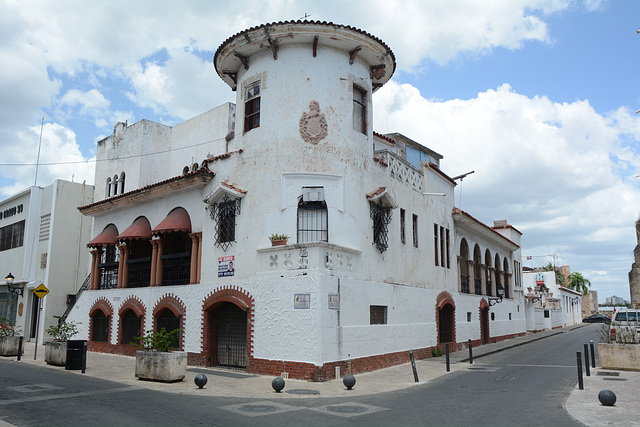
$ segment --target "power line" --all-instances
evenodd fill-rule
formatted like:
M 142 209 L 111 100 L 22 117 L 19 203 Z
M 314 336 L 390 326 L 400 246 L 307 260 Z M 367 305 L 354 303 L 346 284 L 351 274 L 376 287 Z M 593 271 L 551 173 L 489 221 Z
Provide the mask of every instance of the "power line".
M 73 164 L 94 163 L 108 161 L 128 159 L 154 155 L 166 153 L 201 146 L 226 139 L 226 137 L 216 139 L 207 141 L 200 143 L 182 147 L 175 148 L 143 154 L 120 157 L 104 159 L 90 159 L 79 161 L 56 162 L 42 163 L 41 162 L 35 163 L 0 163 L 0 166 L 6 167 L 27 166 L 45 166 L 64 165 Z

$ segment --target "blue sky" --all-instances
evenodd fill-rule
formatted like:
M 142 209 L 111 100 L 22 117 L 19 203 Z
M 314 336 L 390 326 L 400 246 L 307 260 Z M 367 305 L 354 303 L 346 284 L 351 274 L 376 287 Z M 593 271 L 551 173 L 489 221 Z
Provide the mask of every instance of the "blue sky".
M 216 48 L 228 37 L 251 26 L 310 15 L 310 19 L 351 25 L 378 36 L 394 50 L 398 67 L 391 81 L 374 95 L 374 129 L 379 132 L 400 132 L 445 156 L 441 166 L 450 176 L 475 170 L 455 191 L 458 206 L 486 223 L 505 218 L 523 233 L 523 254 L 536 256 L 528 265 L 547 264 L 555 252 L 559 264 L 567 264 L 590 279 L 602 302 L 611 294 L 629 299 L 628 274 L 636 241 L 634 225 L 640 210 L 640 114 L 640 89 L 638 82 L 640 39 L 640 2 L 628 0 L 493 0 L 404 0 L 348 1 L 249 0 L 243 3 L 201 0 L 156 2 L 148 0 L 95 3 L 78 0 L 34 1 L 0 0 L 3 12 L 0 18 L 0 119 L 0 193 L 6 197 L 33 184 L 41 118 L 45 118 L 38 185 L 46 185 L 56 178 L 93 182 L 95 142 L 111 133 L 116 122 L 146 119 L 173 125 L 236 98 L 215 74 L 211 61 Z

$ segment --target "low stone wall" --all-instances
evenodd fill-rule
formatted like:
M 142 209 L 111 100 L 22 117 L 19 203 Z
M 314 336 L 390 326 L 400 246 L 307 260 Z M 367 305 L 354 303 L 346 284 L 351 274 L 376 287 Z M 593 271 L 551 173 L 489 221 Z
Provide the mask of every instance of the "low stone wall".
M 636 371 L 640 371 L 640 344 L 614 344 L 598 343 L 599 362 L 601 367 L 607 369 L 629 370 Z

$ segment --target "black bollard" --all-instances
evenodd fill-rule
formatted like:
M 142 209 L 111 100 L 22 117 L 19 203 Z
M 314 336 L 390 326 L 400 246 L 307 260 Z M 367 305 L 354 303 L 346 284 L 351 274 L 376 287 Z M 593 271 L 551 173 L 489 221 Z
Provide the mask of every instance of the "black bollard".
M 86 366 L 87 350 L 87 342 L 85 341 L 83 341 L 82 357 L 82 361 L 81 370 L 82 374 L 84 374 L 86 370 Z
M 594 347 L 594 343 L 593 340 L 590 340 L 591 359 L 591 364 L 592 368 L 596 368 L 595 359 Z
M 446 363 L 446 371 L 449 372 L 450 372 L 450 362 L 449 347 L 449 343 L 445 344 Z
M 410 350 L 409 355 L 410 355 L 410 359 L 413 371 L 414 380 L 416 383 L 419 382 L 418 375 L 415 362 L 414 356 L 412 350 Z
M 579 390 L 583 390 L 584 388 L 582 372 L 582 368 L 581 353 L 577 351 L 577 366 L 578 378 Z
M 471 339 L 468 340 L 469 356 L 469 363 L 472 364 L 473 364 L 473 360 L 472 345 Z
M 17 360 L 20 361 L 21 359 L 23 344 L 23 336 L 20 336 L 19 339 L 18 353 Z
M 590 376 L 590 368 L 589 357 L 588 348 L 587 344 L 584 344 L 584 352 L 585 368 L 586 376 Z

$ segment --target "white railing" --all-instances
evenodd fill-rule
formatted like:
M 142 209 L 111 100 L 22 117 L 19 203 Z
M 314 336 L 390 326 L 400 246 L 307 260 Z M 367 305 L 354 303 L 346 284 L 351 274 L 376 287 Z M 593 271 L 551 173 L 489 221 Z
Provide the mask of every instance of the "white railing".
M 423 192 L 423 173 L 407 162 L 388 150 L 380 150 L 374 152 L 374 157 L 385 164 L 388 168 L 390 176 L 411 187 L 416 191 Z
M 261 267 L 267 270 L 293 270 L 316 269 L 323 269 L 348 272 L 356 272 L 360 270 L 360 251 L 353 249 L 325 242 L 313 242 L 302 244 L 294 244 L 258 249 L 261 260 Z

